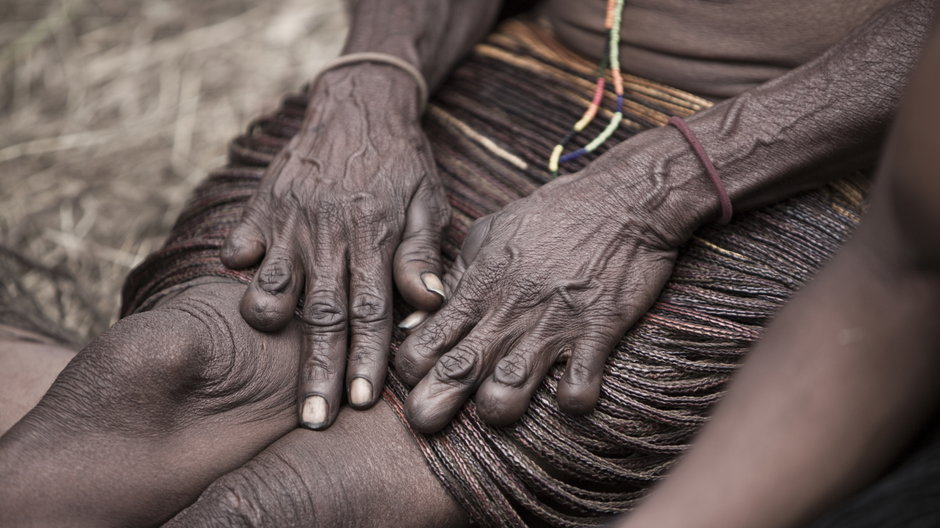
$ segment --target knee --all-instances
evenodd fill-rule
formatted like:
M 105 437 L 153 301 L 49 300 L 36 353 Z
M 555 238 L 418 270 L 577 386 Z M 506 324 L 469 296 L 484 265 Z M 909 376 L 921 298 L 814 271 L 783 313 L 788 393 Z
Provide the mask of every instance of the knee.
M 162 309 L 133 315 L 121 320 L 82 350 L 73 362 L 75 369 L 84 371 L 101 381 L 107 380 L 119 387 L 132 383 L 141 388 L 157 384 L 168 387 L 191 381 L 203 369 L 208 349 L 206 326 L 201 320 L 189 313 L 173 309 Z
M 189 314 L 173 310 L 159 310 L 134 315 L 123 319 L 84 348 L 66 367 L 40 403 L 43 413 L 50 413 L 69 423 L 133 430 L 150 430 L 175 427 L 176 419 L 185 411 L 189 396 L 206 378 L 206 361 L 211 347 L 207 346 L 205 326 Z

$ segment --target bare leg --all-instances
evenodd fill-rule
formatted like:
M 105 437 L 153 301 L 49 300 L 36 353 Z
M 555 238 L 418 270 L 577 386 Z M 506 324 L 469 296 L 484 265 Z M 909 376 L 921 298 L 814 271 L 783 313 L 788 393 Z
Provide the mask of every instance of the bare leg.
M 42 336 L 16 328 L 0 325 L 0 436 L 4 433 L 38 403 L 41 397 L 48 389 L 56 377 L 75 354 L 75 351 L 53 343 Z
M 301 336 L 294 326 L 279 334 L 262 334 L 245 325 L 237 311 L 237 301 L 244 289 L 242 284 L 228 281 L 193 285 L 156 309 L 128 317 L 117 324 L 75 356 L 36 407 L 0 439 L 0 525 L 141 526 L 159 524 L 190 503 L 217 477 L 238 467 L 297 425 L 293 404 Z M 312 478 L 330 480 L 349 467 L 346 460 L 333 460 L 324 455 L 322 467 Z M 415 479 L 436 483 L 419 454 L 407 460 Z M 372 434 L 387 439 L 389 428 L 376 426 Z M 371 415 L 391 412 L 386 406 L 379 406 Z M 398 441 L 406 437 L 399 424 Z M 335 441 L 352 445 L 347 437 Z

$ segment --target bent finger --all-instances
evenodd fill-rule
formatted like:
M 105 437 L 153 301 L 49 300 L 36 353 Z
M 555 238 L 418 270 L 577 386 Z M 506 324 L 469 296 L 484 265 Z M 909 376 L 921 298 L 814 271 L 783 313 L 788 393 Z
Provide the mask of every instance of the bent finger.
M 253 280 L 242 298 L 240 309 L 243 318 L 255 329 L 268 332 L 280 330 L 291 320 L 304 284 L 304 273 L 299 254 L 294 250 L 290 241 L 284 237 L 280 237 L 269 249 L 262 263 L 256 272 Z
M 416 431 L 428 434 L 436 432 L 446 426 L 459 411 L 483 379 L 489 372 L 494 360 L 502 354 L 507 341 L 505 334 L 498 329 L 486 324 L 477 327 L 452 349 L 441 356 L 429 374 L 417 384 L 406 400 L 405 413 L 410 424 Z
M 450 270 L 443 276 L 443 294 L 442 296 L 445 300 L 453 296 L 456 289 L 465 272 L 467 267 L 462 255 L 459 255 Z M 412 332 L 426 321 L 431 314 L 424 310 L 418 310 L 413 312 L 400 321 L 398 327 L 408 332 Z
M 259 215 L 253 200 L 245 209 L 242 218 L 238 224 L 228 235 L 223 244 L 220 257 L 224 265 L 233 269 L 241 269 L 255 265 L 264 255 L 267 244 L 264 231 L 260 226 Z
M 506 426 L 520 419 L 526 411 L 533 396 L 561 352 L 560 347 L 556 340 L 550 338 L 547 331 L 537 328 L 523 337 L 506 356 L 498 361 L 491 375 L 486 378 L 474 396 L 478 413 L 485 422 L 494 426 Z
M 560 410 L 574 416 L 589 414 L 594 408 L 599 398 L 606 361 L 622 336 L 614 332 L 600 331 L 592 331 L 572 342 L 567 349 L 570 353 L 564 373 L 558 384 L 556 399 Z
M 414 325 L 419 325 L 401 344 L 394 358 L 394 364 L 399 377 L 407 384 L 413 386 L 425 377 L 442 355 L 460 342 L 480 319 L 471 301 L 458 295 L 436 313 L 431 315 L 422 323 L 414 313 L 401 323 L 413 323 L 408 319 L 415 317 Z

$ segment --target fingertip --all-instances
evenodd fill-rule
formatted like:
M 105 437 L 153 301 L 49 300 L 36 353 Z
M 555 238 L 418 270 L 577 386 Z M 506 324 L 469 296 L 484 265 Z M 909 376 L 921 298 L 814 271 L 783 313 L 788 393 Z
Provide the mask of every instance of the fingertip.
M 255 329 L 264 332 L 275 332 L 284 328 L 292 319 L 297 300 L 292 301 L 261 293 L 250 286 L 240 302 L 240 312 L 244 320 Z
M 434 405 L 430 405 L 422 401 L 413 391 L 407 399 L 404 410 L 406 419 L 414 431 L 424 434 L 433 434 L 441 430 L 448 424 L 450 420 L 448 416 L 440 412 Z
M 427 319 L 429 315 L 427 311 L 418 310 L 405 317 L 398 325 L 399 328 L 406 331 L 411 331 L 415 329 L 423 323 Z
M 427 271 L 420 274 L 421 281 L 425 288 L 425 290 L 438 296 L 441 303 L 447 300 L 443 282 L 438 274 L 430 271 Z
M 583 416 L 589 414 L 594 410 L 599 399 L 601 384 L 600 378 L 586 383 L 573 384 L 564 380 L 559 381 L 556 397 L 557 404 L 562 411 L 571 416 Z
M 511 425 L 521 419 L 528 408 L 530 398 L 518 390 L 504 386 L 489 379 L 479 389 L 474 397 L 477 413 L 484 422 L 493 427 L 503 427 Z
M 249 227 L 242 225 L 231 232 L 225 240 L 220 255 L 223 264 L 230 268 L 239 269 L 249 267 L 257 263 L 263 256 L 265 252 L 265 246 L 259 234 Z

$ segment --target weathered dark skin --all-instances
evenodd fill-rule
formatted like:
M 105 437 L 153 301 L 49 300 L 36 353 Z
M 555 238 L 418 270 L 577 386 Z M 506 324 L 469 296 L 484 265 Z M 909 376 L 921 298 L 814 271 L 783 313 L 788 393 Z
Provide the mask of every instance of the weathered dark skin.
M 940 309 L 940 203 L 940 137 L 934 131 L 940 117 L 936 91 L 940 78 L 940 32 L 936 28 L 911 81 L 880 167 L 871 209 L 855 236 L 831 263 L 785 307 L 734 379 L 726 396 L 685 457 L 639 508 L 616 525 L 621 528 L 726 528 L 803 526 L 829 506 L 881 475 L 918 433 L 935 418 L 940 402 L 937 313 Z
M 208 487 L 200 500 L 177 519 L 182 526 L 336 526 L 336 515 L 348 516 L 351 525 L 458 525 L 466 521 L 425 466 L 422 457 L 385 405 L 340 414 L 335 429 L 317 433 L 296 429 L 297 364 L 302 356 L 325 359 L 302 346 L 330 333 L 289 319 L 298 291 L 294 282 L 266 306 L 284 306 L 285 331 L 263 334 L 244 324 L 237 307 L 245 287 L 232 283 L 194 287 L 156 310 L 126 319 L 78 354 L 37 407 L 0 440 L 0 525 L 150 525 L 168 518 Z M 543 362 L 567 357 L 565 348 L 534 344 L 523 351 L 500 346 L 494 336 L 479 336 L 480 347 L 466 347 L 470 376 L 444 380 L 448 367 L 433 368 L 435 358 L 461 349 L 417 347 L 433 327 L 479 320 L 558 344 L 565 337 L 544 332 L 537 320 L 513 317 L 514 311 L 540 309 L 557 320 L 574 320 L 585 299 L 603 299 L 608 313 L 592 312 L 597 335 L 611 339 L 658 291 L 657 280 L 671 265 L 672 245 L 717 213 L 717 201 L 697 162 L 675 129 L 649 131 L 612 150 L 577 178 L 565 178 L 479 223 L 464 252 L 464 265 L 446 280 L 453 298 L 405 343 L 401 365 L 415 381 L 431 370 L 407 404 L 415 428 L 432 431 L 485 381 L 477 395 L 493 423 L 510 422 L 525 406 Z M 811 65 L 688 121 L 722 172 L 737 208 L 753 207 L 816 183 L 873 157 L 925 34 L 932 2 L 905 2 Z M 373 49 L 395 52 L 394 41 L 416 39 L 424 25 L 445 28 L 456 44 L 438 45 L 420 65 L 434 84 L 466 46 L 485 31 L 493 6 L 483 2 L 416 2 L 393 13 L 362 0 L 349 51 Z M 935 269 L 938 250 L 931 244 L 937 204 L 916 201 L 923 194 L 936 192 L 935 181 L 918 178 L 891 193 L 907 196 L 896 217 L 906 216 L 903 256 L 915 242 L 926 248 L 901 268 Z M 570 369 L 560 404 L 574 413 L 590 410 L 600 381 L 597 366 L 608 351 L 583 347 Z M 376 72 L 388 70 L 385 100 L 414 107 L 414 87 L 408 76 L 384 66 L 367 65 L 336 71 L 336 82 L 369 88 Z M 799 516 L 814 511 L 875 474 L 868 470 L 845 474 L 810 490 Z M 571 231 L 563 241 L 537 218 L 576 203 L 592 215 L 565 220 L 599 236 L 597 241 Z M 328 129 L 380 126 L 338 104 L 313 102 L 324 114 L 352 122 Z M 524 375 L 486 381 L 501 360 L 520 351 L 526 362 Z M 416 307 L 425 308 L 414 296 L 435 297 L 406 272 L 396 284 Z M 466 299 L 479 298 L 484 307 L 448 324 L 443 317 Z M 288 195 L 268 198 L 290 216 L 315 218 Z M 293 240 L 291 269 L 325 275 L 323 269 L 308 270 L 300 246 L 314 242 Z M 384 205 L 402 226 L 413 221 L 396 193 Z M 712 504 L 751 522 L 752 503 L 720 502 Z M 347 378 L 340 361 L 322 394 L 336 396 Z M 574 264 L 552 257 L 580 240 L 585 243 Z M 262 236 L 288 229 L 284 217 L 257 227 Z M 273 172 L 271 188 L 307 189 L 318 185 L 284 182 Z M 343 131 L 317 145 L 341 145 L 357 136 Z M 602 264 L 607 253 L 616 264 L 628 261 L 630 275 Z M 241 305 L 250 307 L 268 294 L 251 289 Z M 884 461 L 897 443 L 880 443 L 877 460 Z M 355 260 L 331 270 L 352 277 Z M 853 304 L 887 301 L 891 294 L 882 293 Z M 335 229 L 345 233 L 355 223 L 346 217 Z M 930 303 L 897 308 L 917 314 Z M 382 335 L 388 323 L 380 318 L 372 335 Z M 734 24 L 735 3 L 727 3 L 729 25 Z M 767 445 L 779 445 L 786 437 L 778 432 Z M 616 215 L 620 224 L 592 224 Z M 653 499 L 665 510 L 679 502 Z M 890 402 L 905 402 L 910 393 L 900 392 Z M 768 488 L 755 486 L 757 505 Z M 925 370 L 933 365 L 914 362 L 908 368 Z M 887 230 L 895 220 L 870 223 Z M 401 166 L 422 167 L 421 162 L 397 161 Z M 459 344 L 456 332 L 441 340 Z M 348 303 L 334 313 L 352 313 Z M 709 474 L 691 470 L 700 482 Z M 918 167 L 937 166 L 930 157 Z M 890 230 L 879 241 L 900 235 Z M 758 466 L 725 466 L 742 471 Z M 330 401 L 331 417 L 340 408 Z M 399 137 L 415 138 L 396 128 Z
M 390 65 L 358 64 L 327 73 L 312 95 L 305 128 L 276 159 L 222 252 L 223 262 L 235 268 L 263 262 L 241 303 L 242 316 L 256 329 L 275 332 L 290 320 L 302 294 L 305 343 L 298 393 L 300 423 L 314 429 L 327 428 L 338 412 L 345 391 L 352 406 L 367 409 L 378 397 L 385 375 L 391 331 L 392 276 L 404 298 L 422 312 L 440 308 L 440 234 L 450 215 L 418 121 L 415 81 L 405 72 Z M 437 431 L 505 356 L 514 376 L 488 384 L 480 399 L 492 424 L 505 424 L 517 419 L 550 364 L 577 349 L 572 368 L 584 378 L 562 391 L 563 407 L 579 414 L 590 411 L 599 388 L 601 365 L 613 344 L 655 299 L 671 267 L 668 255 L 714 214 L 707 180 L 685 141 L 675 133 L 652 131 L 613 150 L 586 173 L 593 184 L 580 194 L 558 185 L 511 206 L 512 215 L 574 203 L 598 204 L 575 211 L 560 225 L 572 225 L 586 239 L 577 248 L 584 261 L 562 265 L 551 257 L 571 248 L 542 241 L 560 238 L 552 223 L 534 219 L 512 239 L 483 240 L 483 255 L 505 253 L 511 245 L 521 256 L 506 273 L 469 262 L 468 292 L 461 292 L 457 275 L 446 279 L 459 299 L 486 300 L 486 311 L 458 300 L 406 343 L 398 365 L 413 384 L 427 374 L 438 356 L 446 362 L 427 382 L 451 386 L 450 396 L 437 398 L 438 390 L 421 388 L 409 401 L 409 416 L 417 430 Z M 738 210 L 772 202 L 870 161 L 898 99 L 930 13 L 923 3 L 897 2 L 902 17 L 884 28 L 873 22 L 811 61 L 888 0 L 784 6 L 762 2 L 690 2 L 661 0 L 629 3 L 624 13 L 624 63 L 628 69 L 718 98 L 763 84 L 690 121 L 722 172 Z M 388 7 L 376 1 L 358 1 L 346 53 L 381 50 L 411 62 L 436 86 L 454 62 L 491 24 L 499 2 L 429 2 L 425 0 Z M 566 281 L 582 284 L 583 298 L 607 298 L 591 315 L 595 345 L 568 343 L 564 336 L 543 336 L 549 320 L 583 318 L 577 307 L 564 315 L 556 309 L 542 320 L 518 317 L 529 301 L 509 302 L 505 295 L 527 300 L 540 298 L 540 308 L 558 304 L 550 291 Z M 563 4 L 552 2 L 549 8 L 562 39 L 585 53 L 600 53 L 602 1 Z M 655 247 L 648 258 L 625 251 L 609 263 L 605 256 L 610 246 Z M 653 230 L 670 234 L 664 241 L 631 225 L 635 217 L 659 218 Z M 615 208 L 593 218 L 591 213 L 612 197 L 614 205 L 630 205 L 621 222 Z M 510 355 L 509 347 L 531 332 L 529 350 Z M 487 321 L 450 355 L 445 355 L 478 321 Z M 630 273 L 634 287 L 620 283 Z M 590 237 L 597 229 L 611 235 Z
M 282 333 L 261 333 L 246 325 L 236 307 L 244 288 L 239 282 L 210 280 L 193 286 L 151 311 L 125 318 L 85 348 L 69 363 L 37 406 L 0 439 L 0 526 L 151 526 L 163 522 L 197 498 L 214 480 L 259 456 L 234 475 L 221 479 L 205 495 L 213 503 L 211 519 L 220 526 L 235 526 L 237 518 L 247 525 L 270 526 L 268 522 L 251 523 L 260 510 L 282 520 L 302 513 L 305 526 L 379 526 L 383 515 L 404 515 L 418 526 L 439 526 L 444 518 L 460 524 L 464 516 L 433 477 L 407 431 L 384 403 L 364 412 L 348 412 L 327 435 L 296 428 L 294 390 L 302 339 L 300 324 L 292 323 Z M 422 496 L 422 508 L 413 508 L 408 499 L 416 493 Z M 38 366 L 46 379 L 55 375 L 57 368 Z M 290 501 L 293 509 L 268 503 L 279 498 Z M 24 347 L 21 342 L 4 344 L 2 348 Z M 343 516 L 348 524 L 333 521 Z
M 685 139 L 672 126 L 644 132 L 611 149 L 581 173 L 554 181 L 475 224 L 462 252 L 461 263 L 444 279 L 451 287 L 450 301 L 405 340 L 394 361 L 406 381 L 417 384 L 406 403 L 410 423 L 421 432 L 439 431 L 474 393 L 483 418 L 496 426 L 510 423 L 523 415 L 531 395 L 555 360 L 568 359 L 568 367 L 559 391 L 559 406 L 576 414 L 589 412 L 597 400 L 605 361 L 615 342 L 654 302 L 671 271 L 676 249 L 702 224 L 716 219 L 719 206 L 716 192 Z M 718 168 L 737 211 L 773 202 L 872 162 L 926 35 L 932 11 L 931 2 L 914 1 L 888 8 L 817 59 L 791 72 L 686 120 Z
M 424 310 L 436 310 L 442 304 L 440 249 L 441 230 L 449 223 L 450 208 L 435 170 L 427 140 L 421 130 L 417 83 L 406 71 L 384 64 L 362 63 L 327 71 L 312 91 L 310 110 L 303 128 L 270 166 L 259 189 L 246 208 L 242 222 L 229 236 L 221 254 L 224 264 L 238 269 L 262 262 L 241 303 L 241 313 L 249 324 L 262 331 L 277 331 L 289 323 L 303 294 L 303 307 L 299 318 L 305 338 L 298 391 L 300 422 L 311 429 L 327 428 L 339 411 L 346 391 L 354 408 L 368 408 L 378 400 L 384 383 L 392 328 L 391 309 L 393 281 L 409 304 Z M 418 68 L 432 87 L 439 83 L 451 66 L 492 25 L 500 3 L 494 0 L 425 0 L 395 3 L 391 8 L 380 0 L 357 1 L 353 25 L 343 53 L 375 51 L 396 55 Z

